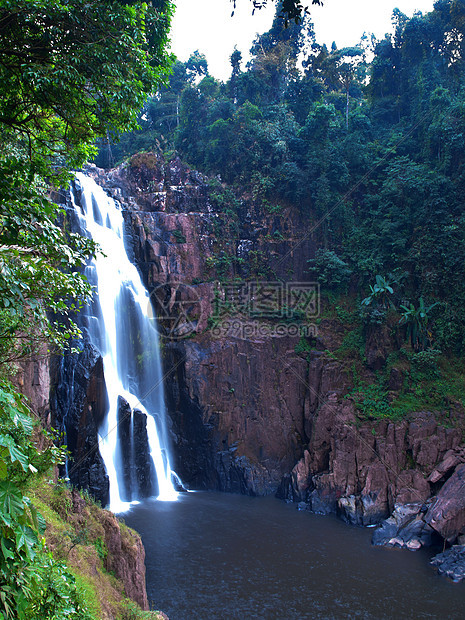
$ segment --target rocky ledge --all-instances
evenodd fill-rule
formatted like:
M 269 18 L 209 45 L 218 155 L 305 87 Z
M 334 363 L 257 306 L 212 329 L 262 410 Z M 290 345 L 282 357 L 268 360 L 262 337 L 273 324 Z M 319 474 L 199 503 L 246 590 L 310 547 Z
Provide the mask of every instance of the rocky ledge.
M 455 545 L 450 549 L 437 555 L 431 560 L 430 564 L 437 567 L 439 574 L 449 577 L 453 582 L 462 582 L 465 578 L 465 545 Z
M 423 546 L 431 546 L 435 541 L 444 540 L 448 545 L 460 541 L 465 534 L 465 464 L 460 464 L 455 470 L 436 496 L 430 499 L 425 503 L 412 503 L 404 505 L 396 505 L 394 512 L 373 534 L 373 544 L 386 546 L 403 547 L 413 550 L 418 549 Z

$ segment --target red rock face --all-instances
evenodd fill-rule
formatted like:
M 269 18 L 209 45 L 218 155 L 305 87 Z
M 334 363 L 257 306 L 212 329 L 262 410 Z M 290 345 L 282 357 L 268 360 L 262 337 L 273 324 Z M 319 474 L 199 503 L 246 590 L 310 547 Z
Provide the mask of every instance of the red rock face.
M 303 458 L 294 468 L 281 491 L 283 495 L 297 501 L 308 501 L 314 510 L 322 512 L 337 512 L 346 519 L 352 522 L 365 525 L 378 522 L 390 514 L 397 503 L 425 502 L 431 495 L 432 490 L 426 476 L 433 470 L 439 458 L 458 447 L 460 440 L 459 430 L 439 428 L 432 416 L 424 413 L 412 414 L 412 421 L 395 424 L 384 421 L 377 424 L 357 422 L 352 402 L 339 400 L 330 394 L 313 419 L 311 437 Z
M 442 487 L 435 500 L 429 509 L 425 517 L 425 521 L 445 539 L 452 543 L 459 535 L 465 534 L 465 465 L 461 464 L 455 470 L 453 474 Z
M 50 429 L 50 423 L 49 414 L 50 410 L 49 405 L 50 381 L 50 360 L 47 354 L 46 347 L 44 347 L 43 354 L 34 360 L 23 361 L 18 364 L 16 377 L 13 380 L 18 389 L 28 398 L 29 405 L 34 412 L 39 415 L 45 425 Z
M 413 413 L 402 422 L 359 421 L 352 402 L 344 397 L 352 387 L 344 366 L 323 352 L 339 347 L 341 326 L 337 321 L 322 320 L 310 353 L 296 354 L 299 337 L 264 337 L 214 334 L 211 321 L 216 279 L 247 278 L 252 262 L 263 279 L 306 281 L 306 263 L 314 251 L 311 241 L 302 242 L 303 225 L 297 213 L 285 209 L 279 217 L 266 212 L 250 200 L 242 200 L 235 232 L 224 229 L 229 224 L 214 206 L 206 179 L 176 161 L 153 168 L 119 168 L 99 180 L 129 209 L 126 216 L 135 257 L 147 285 L 156 291 L 155 304 L 166 303 L 166 299 L 189 298 L 177 285 L 181 282 L 187 283 L 198 302 L 189 339 L 167 340 L 164 345 L 164 361 L 167 374 L 166 392 L 173 423 L 178 473 L 193 486 L 256 494 L 277 493 L 285 499 L 307 503 L 316 512 L 336 512 L 349 521 L 366 525 L 380 521 L 391 513 L 395 504 L 422 503 L 436 493 L 462 458 L 460 432 L 440 425 L 429 412 Z M 388 330 L 375 330 L 368 335 L 366 353 L 369 368 L 375 371 L 385 364 L 390 345 Z M 388 385 L 393 391 L 403 384 L 402 372 L 393 371 Z M 267 267 L 255 264 L 257 256 L 264 258 Z
M 207 334 L 195 341 L 185 343 L 185 380 L 190 399 L 202 404 L 202 424 L 211 429 L 210 438 L 218 446 L 222 465 L 219 486 L 226 490 L 236 490 L 229 480 L 228 469 L 239 468 L 244 479 L 245 491 L 255 494 L 275 493 L 283 475 L 289 471 L 300 457 L 306 442 L 304 408 L 306 385 L 306 363 L 294 353 L 295 339 L 288 338 L 255 340 L 223 339 L 214 340 Z
M 125 528 L 123 534 L 119 523 L 112 513 L 104 511 L 105 518 L 102 523 L 105 531 L 105 544 L 108 551 L 105 561 L 105 567 L 107 571 L 114 572 L 115 576 L 123 582 L 126 596 L 137 602 L 145 610 L 149 609 L 145 583 L 145 551 L 140 538 L 136 533 Z

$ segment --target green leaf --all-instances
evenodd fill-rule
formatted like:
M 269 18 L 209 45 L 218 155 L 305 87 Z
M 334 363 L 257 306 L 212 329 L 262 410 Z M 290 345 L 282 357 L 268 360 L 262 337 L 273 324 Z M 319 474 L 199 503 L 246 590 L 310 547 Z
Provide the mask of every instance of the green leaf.
M 3 536 L 0 540 L 0 544 L 2 551 L 2 553 L 5 559 L 14 559 L 15 556 L 12 550 L 8 548 L 6 544 L 7 542 L 11 544 L 11 541 L 6 540 Z
M 23 514 L 25 507 L 22 494 L 16 485 L 10 481 L 0 483 L 0 519 L 4 515 L 10 515 L 13 517 L 17 517 Z
M 32 559 L 36 553 L 35 548 L 37 544 L 38 540 L 37 535 L 29 526 L 25 525 L 20 525 L 15 528 L 16 534 L 16 545 L 18 550 L 24 550 L 28 557 Z

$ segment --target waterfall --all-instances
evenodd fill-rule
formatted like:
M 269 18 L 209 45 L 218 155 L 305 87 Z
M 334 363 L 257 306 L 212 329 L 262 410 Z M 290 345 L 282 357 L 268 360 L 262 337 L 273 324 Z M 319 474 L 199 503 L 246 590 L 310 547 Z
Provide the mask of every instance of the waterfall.
M 93 239 L 101 250 L 86 268 L 87 279 L 97 288 L 94 299 L 86 309 L 86 329 L 91 342 L 102 355 L 105 380 L 108 393 L 109 409 L 105 421 L 99 431 L 99 447 L 110 483 L 110 509 L 114 512 L 122 512 L 141 497 L 141 490 L 136 483 L 137 471 L 144 480 L 139 485 L 145 491 L 143 495 L 156 495 L 158 500 L 167 501 L 176 500 L 177 494 L 172 482 L 175 475 L 170 466 L 162 373 L 158 337 L 149 297 L 136 268 L 129 260 L 124 243 L 124 223 L 122 213 L 116 202 L 105 193 L 93 180 L 81 173 L 77 173 L 76 178 L 81 190 L 79 199 L 76 192 L 72 192 L 72 198 L 83 234 Z M 135 427 L 148 438 L 147 462 L 141 464 L 142 452 L 135 443 Z

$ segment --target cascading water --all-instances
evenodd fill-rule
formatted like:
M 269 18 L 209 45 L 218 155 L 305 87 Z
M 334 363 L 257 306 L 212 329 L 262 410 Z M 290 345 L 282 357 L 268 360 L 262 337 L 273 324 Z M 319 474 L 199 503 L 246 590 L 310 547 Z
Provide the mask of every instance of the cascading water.
M 134 479 L 140 454 L 134 442 L 135 428 L 141 427 L 141 419 L 145 414 L 150 457 L 148 466 L 154 474 L 144 487 L 159 500 L 168 501 L 178 498 L 171 477 L 176 475 L 170 468 L 162 374 L 157 331 L 154 325 L 149 296 L 134 265 L 130 262 L 125 249 L 123 234 L 124 223 L 122 214 L 116 203 L 92 179 L 79 172 L 75 177 L 81 189 L 79 201 L 75 191 L 71 194 L 83 233 L 93 239 L 102 250 L 86 269 L 88 280 L 96 287 L 97 295 L 87 309 L 87 330 L 91 343 L 101 352 L 109 403 L 109 410 L 105 422 L 99 430 L 99 447 L 110 482 L 110 510 L 120 513 L 128 509 L 130 503 L 139 500 L 139 490 Z

